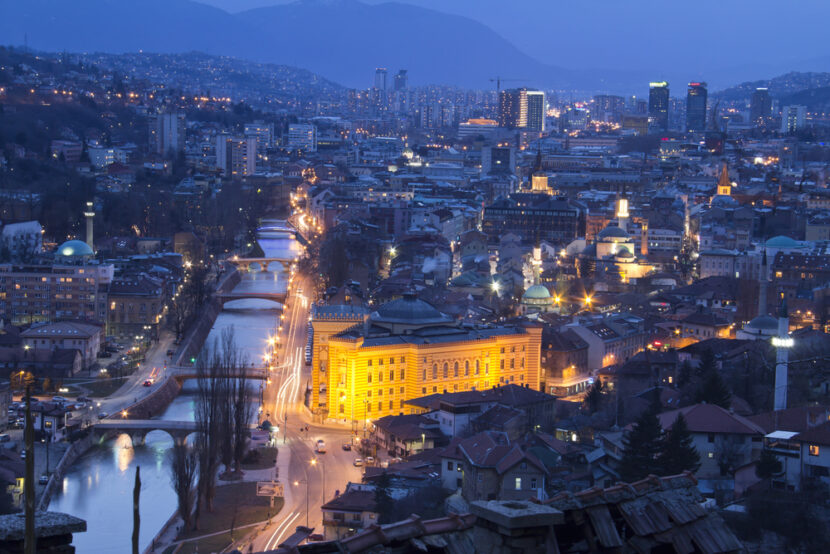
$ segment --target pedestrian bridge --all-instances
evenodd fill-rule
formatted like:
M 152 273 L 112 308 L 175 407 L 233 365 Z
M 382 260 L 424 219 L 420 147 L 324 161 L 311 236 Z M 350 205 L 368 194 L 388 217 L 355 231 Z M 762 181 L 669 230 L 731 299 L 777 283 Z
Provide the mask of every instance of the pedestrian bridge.
M 265 257 L 257 258 L 253 257 L 245 258 L 236 256 L 227 259 L 226 262 L 236 265 L 238 269 L 245 271 L 250 270 L 252 265 L 258 265 L 260 271 L 267 272 L 269 266 L 273 263 L 277 263 L 281 264 L 284 271 L 288 271 L 292 263 L 297 262 L 296 258 Z
M 225 303 L 236 300 L 253 299 L 258 299 L 267 300 L 283 304 L 285 303 L 287 297 L 286 293 L 251 292 L 250 292 L 221 292 L 214 295 L 217 300 L 224 306 Z
M 100 420 L 94 427 L 96 433 L 102 434 L 113 433 L 130 435 L 133 445 L 144 444 L 147 433 L 159 430 L 168 433 L 173 439 L 176 444 L 183 444 L 189 435 L 197 432 L 197 424 L 192 421 L 177 421 L 142 419 L 128 419 L 109 418 Z

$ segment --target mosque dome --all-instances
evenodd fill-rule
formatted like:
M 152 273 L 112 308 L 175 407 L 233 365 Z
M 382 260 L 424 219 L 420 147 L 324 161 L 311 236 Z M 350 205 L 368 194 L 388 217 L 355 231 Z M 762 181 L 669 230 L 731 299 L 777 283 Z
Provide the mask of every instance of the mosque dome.
M 613 225 L 609 225 L 599 233 L 598 233 L 597 237 L 600 239 L 609 239 L 614 238 L 629 239 L 630 237 L 626 231 L 619 227 Z
M 754 318 L 747 324 L 745 328 L 760 331 L 777 331 L 778 327 L 778 323 L 777 319 L 769 315 L 762 315 Z
M 522 296 L 522 301 L 529 300 L 546 300 L 551 298 L 550 292 L 545 286 L 536 284 L 531 286 L 526 290 Z
M 57 250 L 57 256 L 62 257 L 74 258 L 81 257 L 93 256 L 94 253 L 90 246 L 84 242 L 79 240 L 69 240 L 60 245 Z
M 798 248 L 802 247 L 802 244 L 795 240 L 787 236 L 782 235 L 778 235 L 766 241 L 765 246 L 769 248 L 786 249 Z

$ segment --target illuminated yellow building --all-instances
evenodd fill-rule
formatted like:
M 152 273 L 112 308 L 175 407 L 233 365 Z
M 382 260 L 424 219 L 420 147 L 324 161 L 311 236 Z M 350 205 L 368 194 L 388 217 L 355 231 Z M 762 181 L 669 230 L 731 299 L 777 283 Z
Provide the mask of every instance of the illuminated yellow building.
M 350 421 L 357 428 L 371 420 L 388 415 L 411 413 L 412 407 L 404 408 L 404 403 L 408 400 L 436 393 L 487 389 L 509 383 L 540 390 L 540 370 L 541 326 L 475 326 L 459 325 L 451 318 L 413 295 L 408 296 L 382 305 L 364 321 L 326 338 L 326 359 L 314 367 L 313 383 L 325 383 L 327 399 L 323 407 L 320 394 L 314 407 L 329 418 Z M 315 330 L 315 343 L 319 340 Z

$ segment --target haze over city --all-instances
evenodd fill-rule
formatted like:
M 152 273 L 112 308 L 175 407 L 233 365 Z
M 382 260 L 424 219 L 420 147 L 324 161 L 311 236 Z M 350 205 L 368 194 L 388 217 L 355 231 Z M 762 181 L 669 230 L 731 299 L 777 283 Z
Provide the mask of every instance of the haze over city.
M 598 0 L 573 1 L 181 0 L 0 1 L 0 415 L 0 529 L 0 553 L 323 553 L 412 554 L 830 552 L 830 202 L 830 47 L 822 39 L 830 8 L 825 2 Z

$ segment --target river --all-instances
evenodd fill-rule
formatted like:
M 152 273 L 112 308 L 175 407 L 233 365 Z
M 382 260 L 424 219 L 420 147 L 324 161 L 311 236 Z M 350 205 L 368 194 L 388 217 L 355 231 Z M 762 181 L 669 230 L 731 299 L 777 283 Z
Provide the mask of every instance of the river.
M 79 554 L 129 552 L 132 527 L 132 493 L 136 465 L 142 469 L 140 549 L 144 549 L 176 509 L 176 499 L 170 483 L 169 454 L 173 441 L 164 431 L 148 432 L 144 445 L 133 446 L 129 437 L 124 435 L 94 447 L 79 459 L 66 474 L 62 487 L 52 498 L 48 510 L 72 514 L 87 521 L 87 532 L 75 534 L 73 542 Z M 233 326 L 237 344 L 252 361 L 262 355 L 267 337 L 273 333 L 279 317 L 279 306 L 267 300 L 247 299 L 227 303 L 215 322 L 208 339 L 208 344 L 226 328 Z M 258 233 L 259 242 L 266 256 L 293 258 L 299 254 L 300 245 L 284 231 L 284 221 L 266 219 Z M 285 292 L 287 276 L 276 263 L 266 272 L 248 272 L 234 290 L 250 292 Z M 187 381 L 178 396 L 159 418 L 167 420 L 193 420 L 196 394 L 196 381 Z

